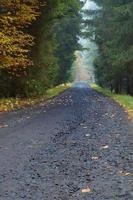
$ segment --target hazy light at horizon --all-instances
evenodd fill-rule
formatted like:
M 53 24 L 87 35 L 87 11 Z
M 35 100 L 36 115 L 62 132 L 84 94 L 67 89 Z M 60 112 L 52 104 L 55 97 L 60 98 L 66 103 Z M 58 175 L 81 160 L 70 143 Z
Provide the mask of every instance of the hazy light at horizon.
M 94 1 L 88 0 L 87 1 L 85 5 L 84 5 L 83 9 L 94 10 L 98 8 L 98 7 Z

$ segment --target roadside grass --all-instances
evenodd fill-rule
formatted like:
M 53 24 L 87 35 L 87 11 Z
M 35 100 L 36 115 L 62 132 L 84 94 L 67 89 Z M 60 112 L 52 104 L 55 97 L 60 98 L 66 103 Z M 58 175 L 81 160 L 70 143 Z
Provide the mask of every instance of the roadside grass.
M 53 88 L 47 90 L 44 94 L 44 95 L 36 97 L 26 98 L 4 98 L 0 99 L 0 112 L 7 112 L 13 110 L 24 108 L 28 106 L 33 106 L 49 99 L 54 97 L 58 95 L 67 89 L 71 87 L 71 84 L 69 83 L 67 84 L 62 84 Z
M 107 89 L 101 87 L 96 84 L 91 84 L 91 87 L 95 90 L 105 95 L 110 97 L 120 104 L 123 108 L 124 106 L 125 111 L 128 112 L 129 116 L 129 118 L 133 120 L 133 97 L 129 95 L 121 94 L 120 94 L 111 93 L 111 91 Z
M 46 96 L 48 99 L 54 97 L 58 95 L 67 89 L 71 87 L 71 83 L 66 83 L 68 84 L 63 84 L 55 87 L 47 90 L 46 92 Z

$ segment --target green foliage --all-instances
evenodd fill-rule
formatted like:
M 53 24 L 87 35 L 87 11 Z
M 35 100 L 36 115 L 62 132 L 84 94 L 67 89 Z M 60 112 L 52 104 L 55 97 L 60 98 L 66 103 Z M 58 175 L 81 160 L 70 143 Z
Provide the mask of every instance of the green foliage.
M 95 36 L 94 42 L 95 41 L 99 48 L 99 56 L 96 58 L 95 63 L 96 75 L 98 82 L 100 85 L 108 87 L 118 93 L 125 92 L 125 91 L 129 94 L 133 95 L 133 49 L 133 3 L 131 0 L 124 0 L 126 1 L 121 0 L 117 1 L 113 0 L 104 1 L 106 0 L 95 0 L 99 7 L 99 10 L 86 14 L 92 15 L 92 19 L 86 22 L 86 24 L 89 28 L 89 33 L 92 39 Z
M 36 44 L 32 51 L 32 57 L 34 61 L 35 65 L 34 65 L 36 73 L 32 73 L 34 69 L 31 69 L 31 73 L 33 78 L 37 80 L 46 88 L 52 87 L 55 85 L 65 82 L 69 79 L 69 71 L 72 65 L 74 58 L 74 53 L 78 46 L 78 36 L 80 33 L 80 26 L 81 18 L 79 13 L 81 6 L 80 1 L 74 0 L 63 1 L 61 0 L 51 0 L 53 1 L 48 0 L 40 18 L 37 23 L 33 25 L 32 29 L 35 30 Z
M 60 67 L 59 72 L 59 81 L 62 82 L 67 81 L 69 77 L 70 76 L 69 71 L 72 65 L 75 58 L 74 52 L 80 48 L 78 42 L 78 37 L 77 37 L 80 33 L 80 28 L 79 30 L 81 17 L 77 12 L 76 16 L 74 13 L 71 17 L 70 15 L 64 17 L 59 23 L 56 27 L 56 38 L 58 42 L 58 45 L 56 51 L 56 55 L 58 58 L 58 63 Z
M 0 41 L 2 41 L 2 49 L 0 49 L 2 53 L 2 68 L 0 71 L 0 86 L 1 92 L 0 97 L 18 97 L 42 95 L 47 89 L 67 81 L 69 78 L 69 72 L 75 58 L 74 53 L 78 48 L 78 36 L 80 33 L 80 29 L 81 17 L 79 13 L 81 6 L 80 0 L 37 0 L 33 1 L 29 0 L 25 1 L 18 0 L 14 1 L 9 0 L 5 1 L 0 0 L 1 6 L 5 11 L 1 13 L 3 26 L 6 27 L 0 34 Z

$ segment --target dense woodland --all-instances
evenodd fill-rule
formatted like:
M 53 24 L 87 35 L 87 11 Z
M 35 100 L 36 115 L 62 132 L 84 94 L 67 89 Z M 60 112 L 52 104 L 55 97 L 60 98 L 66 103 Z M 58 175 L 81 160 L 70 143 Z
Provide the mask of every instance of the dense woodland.
M 94 41 L 98 47 L 98 53 L 94 63 L 97 82 L 102 86 L 109 88 L 117 93 L 125 92 L 129 94 L 133 95 L 133 0 L 93 0 L 99 7 L 99 9 L 92 11 L 86 10 L 85 14 L 90 17 L 83 21 L 81 11 L 80 13 L 84 1 L 76 0 L 0 0 L 0 22 L 1 26 L 0 37 L 0 92 L 0 97 L 21 97 L 42 95 L 49 88 L 69 80 L 72 65 L 75 58 L 75 51 L 81 49 L 80 45 L 78 43 L 78 38 L 82 35 Z M 82 25 L 86 28 L 85 32 L 81 33 Z
M 75 50 L 79 49 L 78 40 L 78 36 L 80 33 L 80 25 L 81 17 L 79 13 L 82 3 L 78 0 L 8 0 L 0 0 L 0 15 L 1 13 L 0 22 L 1 26 L 0 39 L 1 46 L 0 49 L 0 85 L 1 97 L 31 96 L 44 94 L 44 91 L 49 88 L 68 80 L 71 66 L 75 58 L 74 54 Z
M 128 94 L 133 95 L 133 1 L 131 0 L 93 0 L 99 7 L 99 9 L 94 11 L 86 11 L 86 15 L 92 16 L 90 20 L 86 20 L 86 24 L 88 28 L 88 32 L 85 33 L 86 37 L 90 37 L 97 44 L 98 48 L 98 55 L 95 61 L 95 67 L 96 77 L 98 82 L 101 86 L 110 88 L 114 92 L 119 93 L 125 92 Z

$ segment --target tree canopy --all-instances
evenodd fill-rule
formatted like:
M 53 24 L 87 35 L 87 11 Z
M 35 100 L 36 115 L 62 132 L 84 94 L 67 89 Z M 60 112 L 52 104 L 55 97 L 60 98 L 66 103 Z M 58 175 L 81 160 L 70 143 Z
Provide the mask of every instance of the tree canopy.
M 0 82 L 1 96 L 22 96 L 37 95 L 43 93 L 48 88 L 68 80 L 68 74 L 74 59 L 74 52 L 78 47 L 78 35 L 80 31 L 80 20 L 81 20 L 79 12 L 81 7 L 81 2 L 76 0 L 26 0 L 28 1 L 20 0 L 0 0 L 0 12 L 1 16 L 0 21 L 1 25 L 0 40 L 1 44 L 0 51 L 0 73 L 1 77 Z
M 89 12 L 87 10 L 86 14 L 92 16 L 91 20 L 86 21 L 85 23 L 88 27 L 89 35 L 95 41 L 98 46 L 99 52 L 98 56 L 95 61 L 95 69 L 96 73 L 97 81 L 103 86 L 109 87 L 117 93 L 126 92 L 129 94 L 133 94 L 133 39 L 132 34 L 133 36 L 133 4 L 132 0 L 118 0 L 120 1 L 112 0 L 94 0 L 100 8 L 98 10 Z
M 1 54 L 0 55 L 0 59 L 1 61 L 0 66 L 1 68 L 5 68 L 14 67 L 12 68 L 21 67 L 26 67 L 27 65 L 31 65 L 31 61 L 28 57 L 29 47 L 34 44 L 33 43 L 33 37 L 27 33 L 26 33 L 24 29 L 29 25 L 33 22 L 32 21 L 36 19 L 36 18 L 39 14 L 39 2 L 38 0 L 32 1 L 31 0 L 27 1 L 15 0 L 17 1 L 5 0 L 0 0 L 0 4 L 1 8 L 0 13 L 1 13 L 0 22 L 1 25 L 0 40 L 1 45 L 0 50 Z

